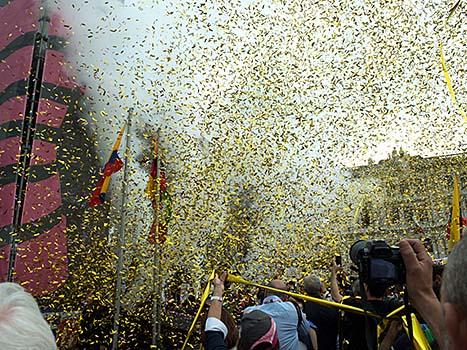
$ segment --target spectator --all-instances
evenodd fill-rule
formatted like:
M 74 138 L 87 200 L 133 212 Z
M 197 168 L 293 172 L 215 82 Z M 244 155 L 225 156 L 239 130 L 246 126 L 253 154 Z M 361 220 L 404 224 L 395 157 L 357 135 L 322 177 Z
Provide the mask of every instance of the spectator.
M 377 348 L 377 325 L 380 320 L 370 316 L 366 316 L 350 313 L 346 313 L 343 325 L 343 337 L 348 345 L 346 349 L 351 350 L 361 350 L 365 349 L 372 350 Z M 394 299 L 390 300 L 384 299 L 388 287 L 383 284 L 371 284 L 363 283 L 364 291 L 366 297 L 361 299 L 350 299 L 346 304 L 358 307 L 383 317 L 398 307 L 400 303 Z
M 337 280 L 337 272 L 343 269 L 342 268 L 342 267 L 336 265 L 335 261 L 333 261 L 331 271 L 331 296 L 334 301 L 338 303 L 342 303 L 343 297 L 340 293 Z
M 266 291 L 264 300 L 261 305 L 250 307 L 244 310 L 246 314 L 255 310 L 259 310 L 271 316 L 277 326 L 279 341 L 281 350 L 296 350 L 300 348 L 299 330 L 303 330 L 301 337 L 309 337 L 308 340 L 314 349 L 318 349 L 315 331 L 305 322 L 307 317 L 304 317 L 299 307 L 291 301 L 287 301 L 287 296 L 279 292 L 274 292 Z M 285 283 L 276 279 L 267 286 L 280 290 L 287 290 Z M 302 342 L 306 343 L 307 339 L 302 338 Z
M 360 282 L 359 277 L 352 282 L 351 288 L 352 296 L 353 297 L 360 297 Z
M 279 342 L 276 324 L 272 318 L 265 313 L 258 310 L 243 315 L 241 322 L 241 329 L 242 335 L 238 344 L 238 350 L 253 350 L 257 349 L 272 350 L 279 350 Z
M 406 267 L 406 277 L 408 293 L 412 304 L 428 324 L 442 350 L 458 350 L 465 349 L 467 341 L 467 240 L 463 239 L 458 243 L 450 255 L 443 274 L 443 281 L 441 289 L 441 303 L 437 298 L 432 286 L 432 260 L 421 242 L 413 239 L 404 239 L 399 243 L 400 251 Z
M 242 335 L 238 343 L 238 350 L 279 350 L 279 344 L 276 325 L 272 318 L 263 312 L 255 311 L 243 316 L 241 321 Z M 225 271 L 220 278 L 217 274 L 213 280 L 214 290 L 211 299 L 211 305 L 208 312 L 208 316 L 205 326 L 206 350 L 226 350 L 227 346 L 225 340 L 228 334 L 228 330 L 225 324 L 221 321 L 222 309 L 222 299 L 224 287 L 224 283 L 226 276 Z
M 304 307 L 304 313 L 306 314 L 306 318 L 317 326 L 317 341 L 319 349 L 331 350 L 336 348 L 338 329 L 338 319 L 339 315 L 338 310 L 327 307 L 311 302 L 305 302 Z M 305 291 L 309 296 L 321 299 L 324 292 L 324 288 L 318 276 L 311 275 L 304 278 L 304 287 Z M 335 270 L 333 267 L 333 275 Z
M 54 336 L 49 326 L 42 316 L 38 306 L 33 296 L 28 293 L 20 286 L 14 283 L 0 283 L 0 349 L 5 350 L 56 350 L 56 345 Z
M 221 317 L 220 319 L 225 326 L 226 326 L 227 332 L 226 336 L 224 338 L 227 349 L 232 349 L 236 346 L 238 341 L 239 335 L 238 329 L 235 321 L 229 312 L 223 308 L 221 310 Z M 202 327 L 201 332 L 201 341 L 203 348 L 207 348 L 206 341 L 206 333 L 204 327 Z M 208 315 L 204 314 L 201 318 L 201 324 L 206 324 L 207 319 Z

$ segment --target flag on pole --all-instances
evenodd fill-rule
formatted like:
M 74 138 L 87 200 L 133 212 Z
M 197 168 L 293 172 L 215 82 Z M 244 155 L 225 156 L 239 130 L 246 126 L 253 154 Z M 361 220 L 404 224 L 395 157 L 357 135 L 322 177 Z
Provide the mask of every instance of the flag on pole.
M 148 240 L 151 243 L 163 243 L 166 241 L 168 232 L 168 224 L 172 217 L 171 204 L 171 199 L 167 189 L 166 170 L 159 154 L 158 138 L 153 140 L 153 150 L 154 154 L 151 166 L 149 179 L 146 189 L 146 193 L 151 201 L 154 212 L 154 218 L 152 223 Z
M 114 144 L 111 155 L 100 174 L 101 176 L 95 188 L 92 193 L 89 203 L 90 206 L 96 206 L 102 204 L 105 200 L 106 196 L 110 183 L 111 175 L 119 171 L 123 166 L 123 162 L 119 156 L 118 152 L 121 142 L 126 125 L 124 125 L 121 129 Z
M 460 239 L 460 235 L 463 222 L 461 213 L 460 200 L 460 193 L 459 180 L 457 174 L 454 177 L 454 184 L 452 200 L 450 221 L 449 224 L 448 240 L 449 246 L 449 250 L 451 251 L 455 245 Z
M 448 70 L 443 50 L 442 44 L 441 43 L 439 44 L 440 56 L 441 64 L 447 87 L 454 107 L 457 107 L 458 110 L 461 115 L 464 119 L 464 121 L 467 121 L 467 115 L 464 111 L 462 107 L 458 102 L 457 99 Z M 453 9 L 455 10 L 456 4 Z

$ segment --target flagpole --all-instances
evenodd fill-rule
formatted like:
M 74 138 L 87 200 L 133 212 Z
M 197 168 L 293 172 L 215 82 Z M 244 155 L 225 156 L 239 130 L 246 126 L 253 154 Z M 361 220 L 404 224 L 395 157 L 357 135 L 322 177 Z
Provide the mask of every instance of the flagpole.
M 122 282 L 122 275 L 124 251 L 123 247 L 125 242 L 125 230 L 126 212 L 125 214 L 127 184 L 128 180 L 129 168 L 128 164 L 130 151 L 131 117 L 133 110 L 131 107 L 128 112 L 127 127 L 127 132 L 125 150 L 124 177 L 123 175 L 122 194 L 120 208 L 120 220 L 119 235 L 117 253 L 118 257 L 117 268 L 116 295 L 115 304 L 115 310 L 113 326 L 113 331 L 112 350 L 118 349 L 119 327 L 121 304 Z
M 153 290 L 154 295 L 153 302 L 153 324 L 152 345 L 156 346 L 156 350 L 161 348 L 161 304 L 162 300 L 161 271 L 161 244 L 156 243 L 154 254 L 153 269 L 153 279 L 154 283 Z M 155 232 L 158 234 L 158 230 Z
M 159 130 L 157 130 L 155 138 L 155 151 L 157 164 L 155 198 L 154 222 L 155 228 L 154 239 L 155 241 L 153 259 L 153 320 L 152 343 L 158 350 L 160 347 L 160 333 L 161 329 L 160 324 L 161 319 L 160 315 L 161 291 L 162 291 L 160 282 L 161 276 L 161 261 L 160 257 L 161 247 L 160 242 L 158 242 L 159 228 L 159 219 L 160 197 L 160 170 L 161 164 L 159 152 Z

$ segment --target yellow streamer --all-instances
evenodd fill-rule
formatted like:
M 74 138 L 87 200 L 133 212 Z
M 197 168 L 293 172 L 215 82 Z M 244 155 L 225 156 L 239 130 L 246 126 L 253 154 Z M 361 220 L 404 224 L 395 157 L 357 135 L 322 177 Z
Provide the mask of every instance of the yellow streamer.
M 355 211 L 353 219 L 355 224 L 357 223 L 361 209 L 363 205 L 364 201 L 364 199 L 362 199 L 358 205 Z
M 462 106 L 459 105 L 454 91 L 449 73 L 447 67 L 443 50 L 441 42 L 439 45 L 440 54 L 440 58 L 443 71 L 446 82 L 454 107 L 457 108 L 464 119 L 465 122 L 467 122 L 467 116 L 465 112 L 463 111 Z
M 313 302 L 324 306 L 354 313 L 364 315 L 370 316 L 378 318 L 383 318 L 380 316 L 356 307 L 352 306 L 329 301 L 318 298 L 316 298 L 301 294 L 291 292 L 277 289 L 271 287 L 265 286 L 252 282 L 246 280 L 241 277 L 229 274 L 227 278 L 227 281 L 256 287 L 288 295 L 294 298 Z
M 385 317 L 390 318 L 401 312 L 405 309 L 405 305 L 402 305 L 402 306 L 396 309 L 389 313 L 389 314 Z
M 213 281 L 215 274 L 215 273 L 214 269 L 210 275 L 208 282 L 204 291 L 201 297 L 201 300 L 199 308 L 193 321 L 190 327 L 185 341 L 183 345 L 182 350 L 184 350 L 192 333 L 198 319 L 201 313 L 207 299 L 210 293 L 211 285 L 212 279 Z

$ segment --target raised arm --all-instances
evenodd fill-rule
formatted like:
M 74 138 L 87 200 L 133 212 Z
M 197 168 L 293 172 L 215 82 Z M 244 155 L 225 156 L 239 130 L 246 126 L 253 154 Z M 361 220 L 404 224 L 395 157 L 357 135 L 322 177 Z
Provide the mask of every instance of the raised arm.
M 400 251 L 402 257 L 406 268 L 406 280 L 409 297 L 412 304 L 422 317 L 428 324 L 441 349 L 445 349 L 444 344 L 444 338 L 442 309 L 441 305 L 434 292 L 432 286 L 432 260 L 422 243 L 418 240 L 412 239 L 404 239 L 399 243 Z
M 337 272 L 342 269 L 341 267 L 337 266 L 334 260 L 333 261 L 331 269 L 331 293 L 332 299 L 336 302 L 340 303 L 342 301 L 343 297 L 340 293 L 337 281 Z
M 206 350 L 225 350 L 227 349 L 225 341 L 228 331 L 226 325 L 221 321 L 222 307 L 222 298 L 224 290 L 224 283 L 226 276 L 225 272 L 219 277 L 216 273 L 216 275 L 212 282 L 213 286 L 213 293 L 211 297 L 211 304 L 208 313 L 208 315 L 205 326 L 206 340 Z
M 224 290 L 224 281 L 226 277 L 226 271 L 220 277 L 216 274 L 214 279 L 213 279 L 212 283 L 214 287 L 213 292 L 211 299 L 211 305 L 208 312 L 208 318 L 212 317 L 216 318 L 220 320 L 221 319 L 222 305 L 222 298 Z

